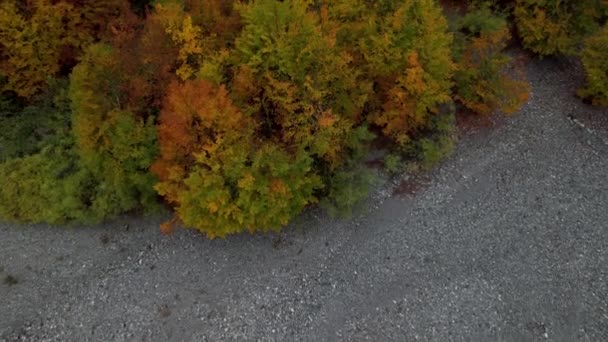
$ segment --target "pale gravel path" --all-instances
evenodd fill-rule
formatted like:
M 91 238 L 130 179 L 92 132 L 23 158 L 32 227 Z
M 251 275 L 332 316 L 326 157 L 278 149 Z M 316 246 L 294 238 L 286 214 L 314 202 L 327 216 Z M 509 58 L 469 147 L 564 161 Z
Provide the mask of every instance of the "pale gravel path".
M 496 127 L 464 137 L 453 155 L 432 173 L 432 180 L 414 197 L 386 197 L 387 189 L 379 189 L 356 218 L 349 220 L 330 220 L 318 210 L 311 210 L 297 219 L 278 240 L 262 236 L 241 236 L 210 242 L 192 231 L 180 231 L 169 237 L 159 235 L 158 219 L 125 218 L 101 226 L 72 229 L 0 224 L 0 278 L 12 274 L 20 281 L 15 285 L 0 284 L 0 341 L 140 341 L 301 340 L 320 341 L 349 340 L 518 341 L 608 341 L 608 148 L 607 111 L 587 107 L 571 94 L 578 81 L 576 68 L 565 62 L 546 60 L 531 64 L 529 73 L 534 95 L 522 111 Z M 588 130 L 569 119 L 569 115 L 594 130 Z

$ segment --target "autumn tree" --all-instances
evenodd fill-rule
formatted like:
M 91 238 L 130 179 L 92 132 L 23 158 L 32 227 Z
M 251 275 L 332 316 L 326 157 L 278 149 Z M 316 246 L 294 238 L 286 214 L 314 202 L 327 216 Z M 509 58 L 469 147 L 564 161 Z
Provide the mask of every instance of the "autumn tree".
M 373 81 L 379 94 L 370 118 L 373 123 L 380 126 L 384 134 L 392 139 L 400 145 L 406 145 L 418 131 L 425 126 L 429 116 L 437 113 L 439 104 L 450 101 L 451 78 L 453 70 L 453 64 L 450 54 L 452 39 L 440 7 L 433 0 L 388 2 L 375 3 L 371 9 L 373 13 L 363 36 L 359 41 L 357 47 L 362 53 L 364 63 L 362 67 Z
M 31 18 L 27 18 L 21 10 L 16 1 L 5 1 L 0 4 L 0 43 L 2 54 L 0 58 L 0 72 L 5 75 L 7 80 L 3 90 L 11 90 L 23 97 L 30 97 L 44 87 L 48 77 L 56 74 L 59 70 L 60 66 L 58 62 L 60 57 L 62 42 L 63 27 L 62 18 L 67 15 L 69 8 L 65 3 L 53 5 L 49 2 L 38 1 L 36 9 Z
M 268 0 L 261 0 L 239 7 L 246 26 L 236 42 L 238 65 L 235 78 L 238 100 L 245 105 L 248 112 L 254 113 L 261 124 L 259 134 L 285 146 L 296 146 L 309 147 L 314 154 L 335 167 L 339 166 L 343 158 L 348 152 L 344 143 L 353 127 L 359 120 L 369 89 L 365 83 L 357 83 L 358 72 L 352 68 L 350 55 L 337 49 L 333 40 L 321 33 L 317 15 L 309 10 L 309 1 L 291 1 L 279 2 Z
M 311 171 L 311 158 L 304 153 L 298 153 L 295 157 L 276 146 L 262 142 L 256 143 L 254 138 L 255 122 L 232 103 L 225 88 L 216 86 L 207 81 L 196 80 L 183 83 L 173 83 L 169 88 L 160 117 L 159 132 L 160 156 L 152 168 L 161 181 L 155 188 L 175 207 L 178 218 L 186 225 L 198 229 L 210 237 L 221 237 L 247 230 L 253 232 L 258 230 L 279 229 L 308 204 L 315 200 L 312 192 L 320 186 L 319 179 Z
M 467 108 L 479 114 L 489 114 L 496 110 L 508 113 L 512 113 L 518 110 L 527 100 L 529 93 L 529 86 L 526 82 L 515 79 L 509 75 L 509 68 L 512 67 L 511 58 L 503 51 L 511 37 L 508 29 L 506 20 L 493 14 L 488 7 L 483 7 L 469 13 L 459 21 L 455 49 L 457 68 L 455 75 L 456 90 L 455 99 Z M 511 70 L 512 75 L 518 70 Z M 519 77 L 523 78 L 520 72 Z
M 359 82 L 358 72 L 352 67 L 352 56 L 336 47 L 334 38 L 324 30 L 318 14 L 307 1 L 284 1 L 259 0 L 236 6 L 243 28 L 228 55 L 222 52 L 230 45 L 217 46 L 204 39 L 198 39 L 202 50 L 193 72 L 200 80 L 186 78 L 172 83 L 163 102 L 158 130 L 161 155 L 152 168 L 161 181 L 156 188 L 174 206 L 181 221 L 202 231 L 213 238 L 245 230 L 254 231 L 280 228 L 307 205 L 318 200 L 318 196 L 341 193 L 334 187 L 325 187 L 338 173 L 342 179 L 359 180 L 350 169 L 350 162 L 354 156 L 360 157 L 364 144 L 370 136 L 362 122 L 362 114 L 370 88 Z M 347 189 L 354 184 L 342 184 Z M 208 5 L 218 6 L 212 0 Z
M 232 0 L 184 0 L 184 6 L 187 12 L 192 18 L 193 24 L 201 28 L 202 36 L 202 45 L 207 46 L 209 51 L 216 51 L 234 46 L 234 42 L 241 30 L 242 26 L 240 15 L 235 6 L 238 1 Z
M 30 98 L 45 88 L 48 80 L 53 78 L 64 68 L 70 68 L 83 48 L 105 34 L 107 25 L 129 8 L 126 0 L 94 1 L 68 1 L 34 0 L 22 3 L 15 0 L 5 0 L 0 5 L 0 73 L 7 77 L 2 89 L 15 92 L 18 96 Z
M 583 37 L 597 30 L 601 18 L 605 18 L 608 13 L 608 4 L 601 0 L 585 0 L 573 1 L 551 0 L 517 0 L 514 9 L 514 15 L 519 35 L 525 47 L 540 55 L 573 54 L 576 50 L 578 44 L 582 41 Z
M 603 28 L 595 34 L 585 40 L 583 49 L 581 55 L 581 59 L 585 72 L 586 85 L 577 93 L 582 97 L 591 100 L 593 104 L 603 106 L 608 106 L 608 25 L 605 24 Z
M 126 104 L 125 95 L 121 90 L 124 75 L 119 72 L 120 61 L 115 58 L 114 51 L 111 47 L 103 44 L 94 44 L 88 48 L 80 63 L 75 67 L 70 79 L 70 97 L 72 104 L 72 127 L 78 154 L 84 167 L 91 172 L 98 181 L 103 184 L 95 198 L 96 210 L 112 215 L 140 207 L 150 208 L 155 206 L 156 197 L 153 190 L 155 178 L 147 171 L 156 155 L 156 135 L 153 116 L 141 117 L 134 114 Z
M 371 137 L 364 124 L 363 112 L 371 90 L 371 82 L 365 80 L 355 67 L 353 55 L 338 45 L 331 23 L 311 6 L 312 1 L 289 1 L 281 2 L 262 0 L 238 7 L 245 26 L 236 42 L 237 68 L 232 86 L 237 101 L 245 106 L 246 112 L 252 113 L 260 124 L 257 135 L 289 150 L 303 149 L 309 152 L 318 166 L 315 171 L 327 182 L 342 168 L 348 165 Z

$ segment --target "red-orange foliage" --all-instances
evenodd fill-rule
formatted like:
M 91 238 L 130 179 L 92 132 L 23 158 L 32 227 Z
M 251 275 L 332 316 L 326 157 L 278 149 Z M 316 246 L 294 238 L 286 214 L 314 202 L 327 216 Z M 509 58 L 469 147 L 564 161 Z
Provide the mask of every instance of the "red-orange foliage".
M 111 40 L 116 48 L 116 58 L 121 61 L 119 66 L 123 75 L 127 76 L 121 87 L 129 108 L 136 112 L 152 112 L 159 108 L 168 86 L 173 80 L 177 79 L 175 73 L 179 52 L 179 48 L 171 39 L 166 31 L 164 14 L 153 12 L 142 20 L 135 16 L 123 16 L 123 21 L 115 21 L 111 27 L 113 35 Z M 180 12 L 179 6 L 173 6 L 174 12 Z
M 224 87 L 217 87 L 206 81 L 196 80 L 183 83 L 174 82 L 168 88 L 159 119 L 158 136 L 160 144 L 160 155 L 157 161 L 152 165 L 152 171 L 157 175 L 161 182 L 168 182 L 174 184 L 175 188 L 165 189 L 164 194 L 170 202 L 178 202 L 179 188 L 183 179 L 194 164 L 196 153 L 213 153 L 221 144 L 235 144 L 239 141 L 246 142 L 253 126 L 237 107 L 232 104 Z
M 254 122 L 232 103 L 225 88 L 203 80 L 188 80 L 183 83 L 175 82 L 170 85 L 162 107 L 158 129 L 160 156 L 151 169 L 161 180 L 154 188 L 174 206 L 180 221 L 189 226 L 195 227 L 211 237 L 221 237 L 247 229 L 252 232 L 258 230 L 278 229 L 309 203 L 315 200 L 312 192 L 320 186 L 318 177 L 311 171 L 311 160 L 303 150 L 295 156 L 281 149 L 278 145 L 256 140 L 253 135 L 255 128 Z M 172 222 L 162 226 L 164 232 L 170 232 Z
M 125 90 L 133 106 L 141 108 L 159 108 L 170 83 L 178 79 L 185 80 L 195 78 L 202 68 L 204 70 L 203 57 L 207 57 L 207 63 L 222 46 L 230 44 L 231 37 L 240 28 L 237 15 L 232 12 L 231 2 L 200 0 L 184 1 L 184 6 L 177 2 L 158 3 L 141 25 L 141 29 L 130 35 L 121 46 L 120 53 L 124 71 L 130 78 L 125 86 Z
M 124 64 L 125 72 L 129 75 L 129 79 L 125 86 L 125 92 L 129 94 L 129 99 L 133 106 L 141 108 L 146 106 L 154 108 L 159 108 L 167 87 L 176 77 L 174 73 L 174 63 L 177 56 L 177 49 L 169 45 L 164 44 L 164 36 L 154 29 L 147 27 L 144 32 L 141 40 L 137 42 L 133 49 L 127 49 L 121 50 L 122 59 Z

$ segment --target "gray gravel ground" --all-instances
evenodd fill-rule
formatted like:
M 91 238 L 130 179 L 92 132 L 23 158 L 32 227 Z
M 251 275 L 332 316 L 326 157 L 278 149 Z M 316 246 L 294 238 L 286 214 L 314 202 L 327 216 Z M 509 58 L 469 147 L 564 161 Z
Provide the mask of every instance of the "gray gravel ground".
M 141 341 L 300 340 L 321 341 L 346 340 L 521 341 L 608 341 L 608 137 L 607 112 L 588 107 L 573 96 L 580 70 L 566 61 L 545 60 L 533 62 L 528 68 L 533 90 L 531 101 L 517 115 L 505 119 L 493 128 L 479 130 L 463 137 L 455 153 L 436 169 L 415 195 L 393 196 L 389 184 L 377 189 L 353 220 L 332 220 L 315 208 L 302 215 L 281 236 L 240 236 L 212 242 L 187 229 L 170 236 L 162 236 L 157 228 L 162 219 L 125 218 L 99 226 L 70 229 L 41 226 L 18 226 L 0 223 L 0 341 Z

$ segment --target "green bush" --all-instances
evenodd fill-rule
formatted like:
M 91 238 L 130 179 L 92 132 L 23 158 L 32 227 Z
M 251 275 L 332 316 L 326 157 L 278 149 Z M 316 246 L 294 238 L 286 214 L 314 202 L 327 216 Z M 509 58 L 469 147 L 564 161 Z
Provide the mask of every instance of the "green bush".
M 321 198 L 320 205 L 327 210 L 331 216 L 340 216 L 347 217 L 351 216 L 354 207 L 364 199 L 368 195 L 369 190 L 376 180 L 372 172 L 362 164 L 362 159 L 365 157 L 368 150 L 361 145 L 361 142 L 369 142 L 375 137 L 364 126 L 352 131 L 355 133 L 351 136 L 351 144 L 349 145 L 350 157 L 348 161 L 338 169 L 331 172 L 325 172 L 324 182 L 325 186 L 323 191 L 317 196 Z
M 608 25 L 605 25 L 600 31 L 585 40 L 584 47 L 581 54 L 581 60 L 585 71 L 586 81 L 585 86 L 577 92 L 581 97 L 590 99 L 594 105 L 608 106 Z
M 70 128 L 70 111 L 65 87 L 67 82 L 54 81 L 49 89 L 32 104 L 23 108 L 16 102 L 7 98 L 3 99 L 0 119 L 3 129 L 0 133 L 1 148 L 0 153 L 0 218 L 11 221 L 26 222 L 45 222 L 57 224 L 76 221 L 81 222 L 97 222 L 106 217 L 101 213 L 96 213 L 92 209 L 95 198 L 94 194 L 96 186 L 91 174 L 80 166 L 79 159 L 74 151 Z
M 110 119 L 99 124 L 107 129 L 107 140 L 113 142 L 112 158 L 100 158 L 106 165 L 100 166 L 88 161 L 84 162 L 75 146 L 72 134 L 70 104 L 65 87 L 66 82 L 57 82 L 33 104 L 21 109 L 14 101 L 4 100 L 1 121 L 6 129 L 0 133 L 0 140 L 7 143 L 2 146 L 0 164 L 0 217 L 5 220 L 23 222 L 45 222 L 57 224 L 74 222 L 95 223 L 136 207 L 135 199 L 143 200 L 143 196 L 132 189 L 145 188 L 151 196 L 146 199 L 148 208 L 157 207 L 153 186 L 155 181 L 154 177 L 141 177 L 132 170 L 145 169 L 155 155 L 149 153 L 150 149 L 140 146 L 142 141 L 152 145 L 155 129 L 151 122 L 147 126 L 148 133 L 136 128 L 139 124 L 129 116 L 119 116 L 113 123 Z M 116 184 L 124 184 L 119 188 Z
M 389 153 L 384 159 L 384 166 L 387 171 L 393 174 L 394 174 L 400 171 L 403 167 L 403 162 L 402 158 L 399 154 L 393 153 Z
M 359 165 L 358 166 L 346 167 L 334 173 L 328 184 L 326 186 L 328 190 L 327 193 L 320 202 L 321 207 L 325 208 L 331 216 L 350 217 L 356 205 L 362 201 L 368 194 L 369 190 L 375 179 L 371 171 L 363 166 Z
M 268 145 L 257 151 L 250 158 L 231 158 L 231 162 L 224 163 L 213 169 L 207 168 L 208 163 L 218 163 L 213 160 L 200 160 L 200 166 L 193 167 L 184 182 L 185 188 L 178 193 L 179 205 L 176 210 L 179 217 L 187 226 L 196 228 L 211 238 L 222 237 L 247 230 L 251 232 L 261 231 L 266 232 L 270 230 L 278 231 L 309 204 L 315 202 L 314 191 L 321 186 L 320 179 L 310 172 L 312 159 L 302 152 L 295 158 L 273 146 Z M 162 195 L 164 187 L 158 187 Z
M 63 137 L 53 144 L 45 147 L 39 152 L 28 156 L 11 159 L 0 164 L 0 218 L 11 221 L 38 223 L 43 222 L 57 224 L 74 222 L 93 223 L 99 222 L 109 216 L 100 203 L 100 193 L 104 192 L 103 185 L 97 182 L 91 173 L 80 166 L 78 157 L 74 150 L 70 137 Z
M 446 112 L 439 115 L 433 116 L 426 126 L 424 130 L 420 132 L 420 136 L 401 148 L 403 155 L 409 159 L 417 161 L 420 167 L 427 170 L 433 167 L 452 152 L 454 148 L 456 138 L 455 129 L 455 117 L 453 112 Z
M 125 195 L 114 193 L 111 188 L 83 166 L 69 138 L 64 138 L 62 142 L 48 146 L 37 153 L 23 157 L 11 159 L 0 164 L 0 218 L 10 221 L 37 223 L 45 222 L 54 224 L 75 223 L 98 223 L 105 219 L 113 217 L 125 211 L 120 197 Z
M 18 100 L 7 95 L 0 97 L 0 163 L 12 158 L 23 157 L 38 152 L 59 136 L 69 135 L 70 121 L 70 111 L 66 92 L 67 80 L 54 80 L 45 92 L 37 96 L 36 101 L 24 107 Z
M 95 211 L 104 213 L 103 216 L 111 216 L 135 209 L 155 210 L 158 206 L 154 186 L 156 179 L 149 169 L 157 154 L 156 129 L 152 115 L 146 118 L 135 115 L 127 105 L 121 90 L 125 75 L 120 74 L 119 61 L 113 57 L 113 48 L 102 44 L 95 44 L 88 48 L 80 63 L 75 67 L 71 75 L 69 93 L 72 109 L 72 129 L 75 139 L 75 148 L 83 167 L 92 174 L 99 186 L 96 195 L 100 197 L 94 201 Z

